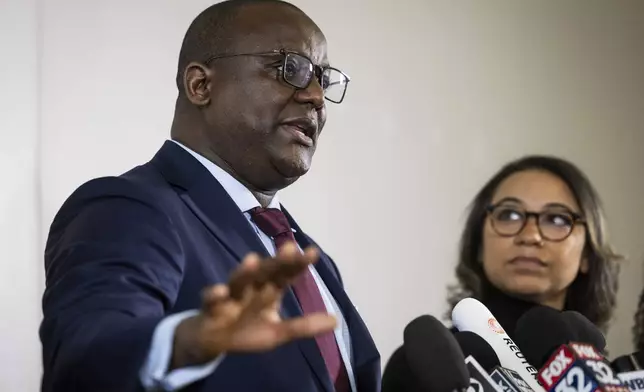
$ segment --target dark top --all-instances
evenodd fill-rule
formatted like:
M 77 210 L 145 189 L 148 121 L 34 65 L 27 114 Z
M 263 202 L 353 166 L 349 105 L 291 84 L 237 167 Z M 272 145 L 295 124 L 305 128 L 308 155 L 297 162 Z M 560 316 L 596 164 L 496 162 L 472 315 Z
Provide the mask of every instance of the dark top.
M 499 323 L 510 337 L 514 340 L 514 334 L 516 325 L 521 316 L 529 310 L 537 305 L 533 303 L 510 297 L 496 289 L 489 289 L 481 301 L 490 311 L 495 317 Z

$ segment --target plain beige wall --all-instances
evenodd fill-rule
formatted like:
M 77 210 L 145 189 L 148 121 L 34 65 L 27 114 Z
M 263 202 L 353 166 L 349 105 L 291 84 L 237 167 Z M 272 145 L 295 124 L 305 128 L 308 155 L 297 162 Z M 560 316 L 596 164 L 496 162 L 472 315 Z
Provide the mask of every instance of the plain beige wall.
M 457 241 L 466 205 L 480 186 L 505 162 L 526 153 L 553 153 L 570 159 L 581 166 L 595 183 L 606 202 L 614 244 L 631 258 L 622 272 L 618 317 L 608 339 L 614 355 L 630 352 L 630 325 L 642 282 L 644 208 L 644 129 L 644 51 L 644 3 L 639 1 L 447 1 L 404 1 L 390 2 L 331 0 L 325 1 L 301 0 L 296 2 L 317 21 L 329 39 L 331 62 L 353 76 L 344 104 L 330 107 L 328 121 L 310 174 L 283 193 L 284 204 L 339 264 L 349 292 L 368 323 L 385 361 L 402 339 L 402 328 L 413 318 L 426 312 L 438 316 L 445 311 L 446 284 L 452 283 Z M 61 203 L 79 184 L 95 176 L 117 174 L 150 158 L 168 134 L 176 92 L 173 82 L 178 51 L 184 32 L 193 17 L 211 2 L 200 0 L 112 0 L 42 0 L 39 4 L 40 44 L 30 38 L 19 42 L 38 53 L 40 70 L 28 68 L 22 77 L 40 80 L 39 123 L 32 124 L 35 103 L 24 101 L 24 126 L 40 140 L 25 136 L 17 143 L 30 151 L 41 151 L 31 162 L 38 162 L 43 175 L 25 173 L 41 181 L 32 187 L 15 180 L 9 186 L 24 187 L 25 200 L 8 201 L 13 209 L 6 219 L 19 220 L 13 202 L 25 211 L 42 198 L 39 233 L 27 233 L 19 243 L 14 225 L 0 225 L 6 246 L 21 258 L 6 258 L 2 261 L 21 285 L 1 286 L 3 310 L 21 309 L 28 315 L 5 327 L 7 336 L 32 347 L 23 337 L 36 335 L 39 303 L 33 294 L 41 291 L 41 258 L 22 249 L 42 248 L 40 241 Z M 11 356 L 0 356 L 0 390 L 14 391 L 21 381 L 36 389 L 41 363 L 36 349 L 21 350 L 16 342 L 9 349 L 16 352 L 24 371 L 13 373 Z M 35 11 L 20 0 L 5 0 L 19 5 L 24 21 L 36 21 Z M 1 102 L 14 102 L 11 93 L 0 89 Z M 17 34 L 6 22 L 0 24 L 3 33 Z M 23 26 L 27 35 L 35 33 L 34 24 Z M 11 77 L 13 90 L 25 89 Z M 15 167 L 8 166 L 3 173 L 14 173 Z M 10 303 L 9 295 L 20 299 Z M 3 45 L 17 46 L 16 40 Z

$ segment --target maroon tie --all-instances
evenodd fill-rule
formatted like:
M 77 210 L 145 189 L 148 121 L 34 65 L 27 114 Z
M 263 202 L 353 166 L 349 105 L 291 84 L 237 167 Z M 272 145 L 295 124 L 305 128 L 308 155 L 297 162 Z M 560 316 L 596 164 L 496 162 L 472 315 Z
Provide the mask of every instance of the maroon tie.
M 295 238 L 285 214 L 280 209 L 256 207 L 249 211 L 254 222 L 265 234 L 273 238 L 275 244 L 278 249 L 287 242 L 295 242 Z M 318 335 L 315 339 L 326 365 L 337 392 L 347 392 L 351 391 L 346 369 L 343 363 L 333 331 L 322 335 Z M 319 289 L 310 270 L 308 269 L 295 280 L 292 287 L 305 315 L 316 312 L 327 312 Z

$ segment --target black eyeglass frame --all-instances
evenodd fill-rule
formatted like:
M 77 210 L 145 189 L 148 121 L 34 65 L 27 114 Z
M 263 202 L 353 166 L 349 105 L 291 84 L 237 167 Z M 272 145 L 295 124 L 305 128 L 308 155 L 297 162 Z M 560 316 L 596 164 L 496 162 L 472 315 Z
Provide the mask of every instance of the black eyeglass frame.
M 266 52 L 250 53 L 240 53 L 216 55 L 209 56 L 203 63 L 208 66 L 215 60 L 229 58 L 244 56 L 269 56 L 282 55 L 283 57 L 282 68 L 280 74 L 282 80 L 289 85 L 299 90 L 308 88 L 315 75 L 323 90 L 323 91 L 336 84 L 331 84 L 328 86 L 323 86 L 322 77 L 323 73 L 328 70 L 332 70 L 341 74 L 346 80 L 341 98 L 337 101 L 329 98 L 325 94 L 324 98 L 332 103 L 339 104 L 344 100 L 349 83 L 351 79 L 347 74 L 337 68 L 328 66 L 324 67 L 314 64 L 310 58 L 300 53 L 283 49 Z M 313 68 L 313 71 L 309 80 L 304 86 L 299 86 L 286 79 L 284 73 L 286 69 L 287 60 L 289 55 L 299 56 L 307 60 Z
M 586 220 L 578 213 L 568 210 L 561 211 L 571 215 L 572 222 L 568 233 L 562 238 L 558 238 L 554 239 L 544 235 L 541 225 L 541 216 L 545 214 L 552 213 L 552 211 L 543 211 L 539 212 L 524 210 L 521 211 L 525 218 L 519 228 L 513 234 L 503 233 L 499 232 L 494 222 L 494 219 L 491 219 L 491 225 L 493 229 L 499 236 L 506 237 L 512 237 L 517 235 L 523 231 L 531 217 L 534 217 L 540 236 L 545 239 L 552 242 L 561 242 L 567 239 L 572 233 L 576 225 L 579 224 L 586 226 Z M 486 209 L 487 214 L 493 217 L 495 210 L 500 207 L 508 206 L 500 202 L 500 204 L 489 205 Z

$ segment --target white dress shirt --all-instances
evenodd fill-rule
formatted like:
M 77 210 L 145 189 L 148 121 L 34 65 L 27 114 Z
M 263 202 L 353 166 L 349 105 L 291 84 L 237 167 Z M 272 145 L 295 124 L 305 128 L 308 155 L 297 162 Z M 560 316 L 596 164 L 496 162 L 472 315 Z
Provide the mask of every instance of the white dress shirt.
M 172 349 L 175 329 L 181 321 L 198 313 L 198 309 L 167 316 L 159 323 L 154 332 L 151 347 L 146 361 L 140 372 L 141 381 L 146 390 L 154 390 L 175 391 L 206 377 L 215 371 L 219 363 L 226 359 L 224 354 L 207 364 L 168 371 L 169 364 L 172 354 Z M 249 222 L 269 253 L 274 256 L 276 249 L 273 240 L 260 230 L 252 220 L 248 211 L 256 207 L 261 207 L 254 195 L 242 184 L 225 171 L 207 159 L 177 142 L 173 141 L 189 153 L 208 169 L 229 195 Z M 335 316 L 338 322 L 334 334 L 339 347 L 340 353 L 348 374 L 350 384 L 353 392 L 357 392 L 355 378 L 352 367 L 351 354 L 351 342 L 348 327 L 339 307 L 314 267 L 310 265 L 310 270 L 319 289 L 327 311 Z M 281 209 L 279 201 L 276 194 L 268 207 Z

